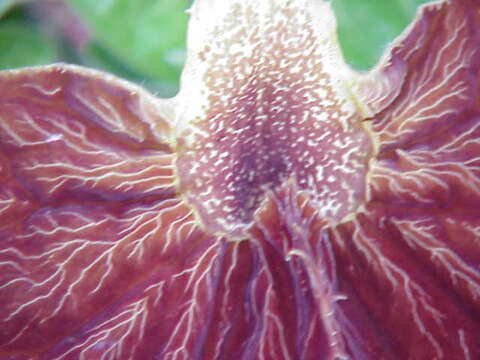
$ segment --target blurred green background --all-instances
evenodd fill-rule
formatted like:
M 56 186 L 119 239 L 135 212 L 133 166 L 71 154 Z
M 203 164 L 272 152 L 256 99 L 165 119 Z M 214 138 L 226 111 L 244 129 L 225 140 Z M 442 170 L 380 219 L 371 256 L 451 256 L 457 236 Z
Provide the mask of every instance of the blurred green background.
M 172 96 L 177 92 L 179 79 L 185 56 L 185 41 L 188 16 L 184 11 L 191 6 L 192 0 L 71 0 L 67 1 L 53 0 L 0 0 L 0 69 L 64 61 L 102 69 L 133 81 L 139 82 L 160 96 Z M 428 1 L 424 0 L 331 0 L 338 18 L 340 42 L 347 60 L 355 69 L 364 70 L 372 67 L 388 45 L 411 21 L 418 6 Z

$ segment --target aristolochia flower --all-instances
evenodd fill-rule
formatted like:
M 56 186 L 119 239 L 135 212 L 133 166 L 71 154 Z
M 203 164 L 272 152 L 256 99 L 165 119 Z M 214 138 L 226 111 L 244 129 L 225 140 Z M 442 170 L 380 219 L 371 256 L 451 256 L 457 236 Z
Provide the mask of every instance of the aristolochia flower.
M 335 36 L 335 20 L 328 2 L 320 0 L 196 0 L 191 12 L 187 61 L 179 94 L 171 100 L 156 99 L 141 88 L 99 72 L 65 64 L 0 72 L 0 359 L 354 359 L 471 360 L 480 358 L 480 112 L 479 79 L 480 53 L 480 3 L 476 0 L 444 0 L 422 8 L 416 20 L 369 74 L 357 74 L 344 65 Z

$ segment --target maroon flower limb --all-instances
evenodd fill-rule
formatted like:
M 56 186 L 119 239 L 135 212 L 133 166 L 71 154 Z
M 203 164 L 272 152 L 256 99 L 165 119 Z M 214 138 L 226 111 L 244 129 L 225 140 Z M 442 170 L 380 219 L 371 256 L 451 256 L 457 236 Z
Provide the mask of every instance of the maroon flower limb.
M 215 301 L 218 287 L 222 278 L 223 264 L 225 256 L 225 243 L 190 229 L 189 233 L 166 228 L 148 234 L 148 238 L 141 239 L 135 238 L 146 251 L 141 257 L 132 250 L 136 245 L 124 238 L 118 241 L 120 247 L 122 242 L 126 245 L 122 255 L 114 254 L 112 273 L 105 282 L 105 286 L 98 286 L 93 297 L 96 310 L 84 325 L 68 336 L 63 338 L 51 349 L 43 354 L 41 359 L 71 359 L 86 358 L 141 359 L 150 357 L 154 354 L 166 359 L 195 357 L 202 351 L 210 331 L 211 314 L 218 305 Z M 174 231 L 172 249 L 167 251 L 162 233 Z M 179 236 L 189 244 L 179 243 Z M 92 276 L 85 271 L 85 276 Z
M 396 100 L 373 118 L 372 125 L 379 139 L 379 153 L 371 168 L 370 200 L 380 208 L 367 214 L 382 214 L 381 235 L 375 243 L 386 242 L 379 239 L 395 239 L 395 246 L 402 246 L 406 262 L 413 258 L 429 279 L 424 281 L 424 293 L 429 295 L 448 326 L 442 331 L 435 330 L 435 326 L 425 328 L 438 341 L 439 349 L 446 354 L 448 341 L 457 340 L 448 345 L 448 356 L 460 358 L 474 358 L 480 354 L 480 349 L 477 337 L 480 314 L 480 275 L 478 269 L 480 246 L 478 242 L 480 219 L 478 210 L 480 202 L 480 134 L 478 96 L 479 52 L 480 36 L 478 28 L 478 3 L 473 1 L 457 1 L 432 5 L 424 8 L 417 22 L 399 45 L 393 47 L 392 59 L 402 59 L 409 68 L 400 93 Z M 411 265 L 406 266 L 411 280 L 415 278 Z
M 378 155 L 370 162 L 368 203 L 352 223 L 339 226 L 337 230 L 342 243 L 340 261 L 344 286 L 354 289 L 354 293 L 384 334 L 386 344 L 404 358 L 435 358 L 472 359 L 480 355 L 478 336 L 480 313 L 479 237 L 480 172 L 478 165 L 480 161 L 478 89 L 480 31 L 478 27 L 480 3 L 466 0 L 442 2 L 422 7 L 416 20 L 394 45 L 381 64 L 359 83 L 360 93 L 370 111 L 372 134 L 377 140 Z M 378 86 L 368 88 L 376 78 Z
M 479 16 L 478 11 L 480 4 L 475 0 L 462 0 L 460 1 L 445 1 L 423 6 L 419 11 L 416 19 L 393 44 L 377 67 L 359 80 L 357 90 L 362 102 L 371 112 L 373 130 L 379 141 L 380 158 L 387 150 L 404 149 L 414 147 L 433 150 L 438 136 L 448 138 L 452 132 L 463 132 L 467 129 L 458 129 L 467 122 L 475 123 L 472 112 L 476 112 L 478 107 L 478 74 L 480 66 L 479 47 L 480 43 Z
M 166 359 L 425 359 L 466 360 L 479 358 L 480 303 L 479 250 L 480 159 L 478 95 L 479 3 L 473 0 L 445 0 L 423 7 L 416 20 L 372 73 L 360 76 L 344 65 L 335 36 L 335 19 L 327 1 L 315 0 L 197 0 L 192 8 L 187 61 L 180 92 L 174 100 L 157 100 L 137 87 L 102 73 L 61 65 L 0 73 L 0 300 L 0 357 L 27 357 L 42 359 L 143 359 L 155 357 Z
M 49 67 L 10 71 L 0 74 L 0 153 L 0 206 L 2 247 L 0 251 L 0 317 L 2 324 L 0 340 L 2 354 L 14 354 L 18 352 L 38 353 L 69 337 L 99 317 L 107 304 L 112 305 L 145 276 L 138 270 L 154 261 L 149 250 L 161 257 L 168 259 L 180 240 L 197 236 L 191 211 L 176 198 L 172 163 L 173 157 L 166 140 L 170 126 L 162 113 L 168 114 L 168 108 L 139 88 L 101 73 L 71 66 L 55 65 Z
M 330 237 L 325 230 L 329 225 L 305 192 L 301 192 L 293 180 L 276 193 L 271 193 L 255 217 L 255 222 L 249 230 L 251 242 L 256 245 L 262 270 L 266 277 L 271 306 L 267 309 L 270 321 L 263 324 L 265 336 L 258 339 L 261 352 L 266 358 L 279 346 L 274 343 L 281 344 L 282 358 L 311 358 L 324 357 L 328 359 L 348 359 L 354 347 L 357 355 L 365 351 L 362 339 L 352 333 L 355 329 L 339 307 L 339 303 L 347 298 L 339 291 L 335 256 Z
M 1 102 L 0 107 L 0 123 L 2 155 L 0 159 L 3 193 L 17 196 L 21 194 L 32 202 L 53 201 L 66 202 L 72 197 L 85 202 L 97 199 L 121 200 L 138 196 L 170 196 L 174 193 L 173 182 L 172 153 L 167 143 L 169 126 L 164 114 L 166 106 L 140 88 L 102 73 L 66 65 L 54 65 L 48 67 L 9 71 L 1 74 L 0 83 Z
M 365 321 L 374 331 L 374 340 L 381 343 L 382 349 L 388 349 L 393 358 L 430 358 L 473 359 L 480 354 L 478 339 L 478 319 L 480 287 L 480 277 L 476 268 L 479 258 L 478 245 L 474 239 L 479 237 L 471 226 L 478 228 L 478 221 L 463 215 L 462 223 L 471 227 L 462 231 L 453 223 L 455 216 L 440 212 L 429 215 L 418 209 L 401 209 L 385 208 L 372 205 L 368 210 L 360 214 L 350 223 L 342 224 L 335 229 L 334 235 L 340 282 L 339 289 L 346 294 L 350 301 L 341 303 L 347 307 L 353 307 L 357 316 L 365 316 Z

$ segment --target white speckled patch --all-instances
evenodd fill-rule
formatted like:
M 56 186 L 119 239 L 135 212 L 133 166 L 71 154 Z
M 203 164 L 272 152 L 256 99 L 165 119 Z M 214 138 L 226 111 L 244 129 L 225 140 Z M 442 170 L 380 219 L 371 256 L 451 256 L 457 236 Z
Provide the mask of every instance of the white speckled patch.
M 345 77 L 349 72 L 340 57 L 335 35 L 335 23 L 328 2 L 294 1 L 276 1 L 226 1 L 220 14 L 224 20 L 207 29 L 194 22 L 190 44 L 196 51 L 189 59 L 179 96 L 187 106 L 179 112 L 176 142 L 179 154 L 177 166 L 182 191 L 187 199 L 198 211 L 203 223 L 217 231 L 229 231 L 249 225 L 253 214 L 260 206 L 266 191 L 273 190 L 285 181 L 294 177 L 301 190 L 307 191 L 318 205 L 320 214 L 335 219 L 340 219 L 356 208 L 363 197 L 368 155 L 371 151 L 371 144 L 365 132 L 359 124 L 359 117 L 346 89 Z M 206 9 L 193 9 L 194 13 Z

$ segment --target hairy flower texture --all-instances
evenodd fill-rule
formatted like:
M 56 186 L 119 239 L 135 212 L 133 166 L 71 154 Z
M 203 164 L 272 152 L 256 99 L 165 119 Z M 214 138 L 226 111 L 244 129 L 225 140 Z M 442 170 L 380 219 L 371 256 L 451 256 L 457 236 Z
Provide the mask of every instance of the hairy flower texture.
M 328 1 L 318 0 L 196 0 L 191 10 L 187 61 L 179 94 L 174 99 L 158 99 L 138 87 L 103 73 L 65 64 L 0 72 L 0 359 L 160 359 L 423 360 L 472 360 L 480 358 L 480 26 L 480 0 L 443 0 L 421 8 L 416 19 L 371 72 L 359 74 L 345 66 L 336 38 L 335 20 Z

